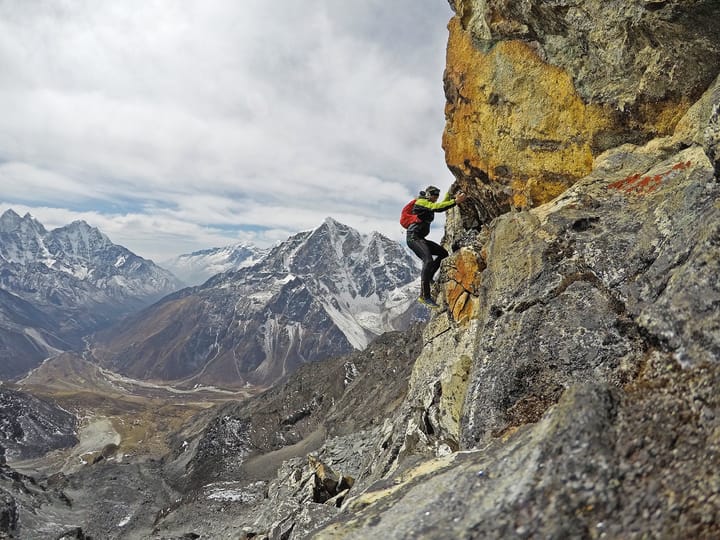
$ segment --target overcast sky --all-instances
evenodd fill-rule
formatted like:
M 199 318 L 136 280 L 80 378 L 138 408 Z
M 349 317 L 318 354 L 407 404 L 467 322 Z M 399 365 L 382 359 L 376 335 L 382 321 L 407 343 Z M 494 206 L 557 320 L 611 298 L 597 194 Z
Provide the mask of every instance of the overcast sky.
M 454 179 L 445 166 L 441 143 L 444 124 L 442 83 L 450 8 L 446 0 L 121 0 L 0 0 L 0 213 L 10 207 L 23 216 L 28 211 L 50 229 L 81 218 L 139 255 L 159 261 L 181 253 L 244 241 L 265 247 L 298 231 L 315 228 L 328 215 L 365 233 L 375 230 L 400 241 L 402 232 L 397 221 L 401 206 L 429 182 L 446 190 Z

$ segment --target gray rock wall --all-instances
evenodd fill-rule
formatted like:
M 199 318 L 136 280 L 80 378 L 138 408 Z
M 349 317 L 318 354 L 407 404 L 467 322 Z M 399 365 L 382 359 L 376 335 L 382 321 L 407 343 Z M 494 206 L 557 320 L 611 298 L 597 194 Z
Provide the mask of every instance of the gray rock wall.
M 444 267 L 437 293 L 446 311 L 435 314 L 424 331 L 425 345 L 415 364 L 405 402 L 386 425 L 371 462 L 341 514 L 317 532 L 314 538 L 711 538 L 719 535 L 720 429 L 720 180 L 717 175 L 719 84 L 717 80 L 679 122 L 674 134 L 639 145 L 625 144 L 597 156 L 590 173 L 546 205 L 502 215 L 478 232 L 466 229 L 461 208 L 448 220 L 446 240 L 456 249 Z

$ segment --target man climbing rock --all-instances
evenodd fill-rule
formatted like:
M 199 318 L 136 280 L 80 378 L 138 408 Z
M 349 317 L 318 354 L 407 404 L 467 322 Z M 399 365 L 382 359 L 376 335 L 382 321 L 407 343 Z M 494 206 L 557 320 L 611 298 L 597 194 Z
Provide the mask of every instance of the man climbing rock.
M 444 212 L 458 204 L 464 202 L 467 196 L 461 192 L 454 197 L 448 192 L 442 201 L 438 202 L 440 191 L 437 187 L 430 185 L 425 190 L 420 192 L 411 213 L 418 216 L 419 220 L 408 227 L 407 232 L 407 244 L 410 248 L 423 262 L 421 277 L 421 293 L 418 300 L 424 304 L 434 308 L 439 307 L 432 297 L 430 288 L 434 275 L 439 268 L 442 260 L 449 254 L 441 245 L 426 238 L 430 231 L 430 227 L 436 212 Z

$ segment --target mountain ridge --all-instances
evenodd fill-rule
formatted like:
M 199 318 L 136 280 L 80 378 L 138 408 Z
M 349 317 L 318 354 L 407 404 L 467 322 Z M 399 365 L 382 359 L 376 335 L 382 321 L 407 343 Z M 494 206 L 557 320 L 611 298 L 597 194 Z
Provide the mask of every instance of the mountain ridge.
M 265 256 L 269 250 L 257 247 L 248 243 L 237 243 L 228 246 L 202 249 L 161 261 L 160 265 L 169 270 L 188 286 L 200 285 L 214 275 L 253 265 Z
M 400 245 L 377 233 L 366 235 L 327 217 L 319 227 L 295 234 L 274 247 L 254 265 L 214 275 L 203 284 L 178 291 L 107 331 L 98 333 L 92 341 L 89 352 L 101 364 L 136 378 L 154 378 L 184 384 L 268 384 L 289 373 L 304 363 L 363 348 L 376 336 L 388 330 L 403 328 L 425 313 L 416 303 L 418 263 Z
M 83 336 L 158 299 L 181 286 L 177 278 L 151 261 L 138 256 L 126 248 L 115 244 L 101 231 L 80 220 L 49 231 L 29 213 L 21 217 L 10 208 L 0 216 L 0 287 L 3 291 L 0 301 L 0 358 L 5 359 L 0 369 L 0 377 L 13 378 L 34 367 L 60 345 L 65 349 L 81 347 Z

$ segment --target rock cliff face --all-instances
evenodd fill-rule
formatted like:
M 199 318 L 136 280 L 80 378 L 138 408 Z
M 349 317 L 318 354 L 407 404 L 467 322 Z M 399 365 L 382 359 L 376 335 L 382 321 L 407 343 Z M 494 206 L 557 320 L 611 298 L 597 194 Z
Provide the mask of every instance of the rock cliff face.
M 624 143 L 643 144 L 654 138 L 672 134 L 678 121 L 715 79 L 720 61 L 719 24 L 716 1 L 660 1 L 632 0 L 628 2 L 575 0 L 513 2 L 506 0 L 457 0 L 452 3 L 457 15 L 450 21 L 445 82 L 447 124 L 443 141 L 448 165 L 464 188 L 474 194 L 477 217 L 484 223 L 511 208 L 525 208 L 547 202 L 593 170 L 593 160 L 603 152 Z
M 424 331 L 425 345 L 414 366 L 407 396 L 339 516 L 315 534 L 315 538 L 538 538 L 716 537 L 720 532 L 719 506 L 720 424 L 718 392 L 720 347 L 720 123 L 719 5 L 715 2 L 456 2 L 450 29 L 446 77 L 447 125 L 444 140 L 448 164 L 471 200 L 448 215 L 445 243 L 454 250 L 443 269 L 437 293 L 446 310 L 435 315 Z

